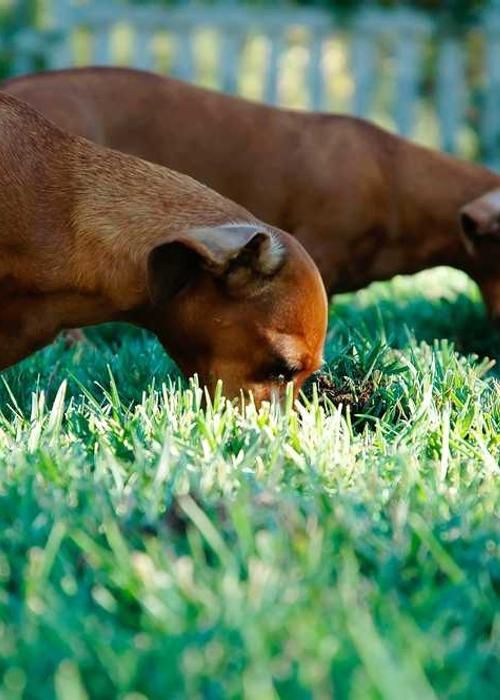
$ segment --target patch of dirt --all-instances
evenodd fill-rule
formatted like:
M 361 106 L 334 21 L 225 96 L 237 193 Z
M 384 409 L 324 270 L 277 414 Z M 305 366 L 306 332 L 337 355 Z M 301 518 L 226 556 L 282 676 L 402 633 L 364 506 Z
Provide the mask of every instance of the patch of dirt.
M 368 381 L 359 386 L 353 386 L 351 382 L 344 381 L 343 383 L 337 384 L 330 375 L 324 375 L 319 375 L 312 384 L 308 394 L 312 396 L 312 386 L 316 385 L 320 403 L 325 405 L 327 400 L 337 407 L 342 404 L 344 410 L 349 406 L 351 415 L 361 414 L 365 412 L 375 392 L 375 387 L 373 383 Z

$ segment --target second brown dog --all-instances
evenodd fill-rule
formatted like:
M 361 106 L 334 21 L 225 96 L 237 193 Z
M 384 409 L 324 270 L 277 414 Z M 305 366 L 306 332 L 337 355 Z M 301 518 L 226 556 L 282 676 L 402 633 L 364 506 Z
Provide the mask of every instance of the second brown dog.
M 500 218 L 500 177 L 488 170 L 416 145 L 358 119 L 343 116 L 303 113 L 272 108 L 195 87 L 150 73 L 118 68 L 86 68 L 37 75 L 8 82 L 3 88 L 27 101 L 68 130 L 101 143 L 187 173 L 248 208 L 259 217 L 294 234 L 315 259 L 330 293 L 357 289 L 373 281 L 438 265 L 449 265 L 465 271 L 479 284 L 491 315 L 500 317 L 500 268 L 496 223 Z M 460 226 L 459 213 L 464 206 L 465 238 Z

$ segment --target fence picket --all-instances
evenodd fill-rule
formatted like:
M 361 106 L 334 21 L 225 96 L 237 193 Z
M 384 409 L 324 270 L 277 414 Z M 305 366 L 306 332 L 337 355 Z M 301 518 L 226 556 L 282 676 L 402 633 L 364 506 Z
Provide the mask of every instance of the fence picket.
M 351 67 L 353 78 L 352 112 L 357 116 L 365 116 L 369 113 L 373 101 L 374 89 L 376 82 L 376 61 L 377 57 L 376 34 L 369 15 L 361 15 L 354 25 L 355 30 L 351 45 Z
M 450 153 L 457 152 L 457 141 L 460 128 L 464 120 L 464 57 L 461 45 L 454 37 L 448 37 L 442 42 L 439 55 L 437 71 L 436 96 L 437 111 L 441 128 L 441 145 L 444 150 Z
M 112 63 L 110 40 L 110 27 L 107 25 L 102 25 L 97 28 L 94 33 L 93 52 L 93 62 L 97 65 L 107 65 Z
M 176 41 L 176 47 L 174 60 L 171 71 L 173 75 L 179 79 L 187 81 L 193 81 L 195 76 L 195 66 L 192 36 L 191 31 L 189 27 L 184 27 L 177 32 Z
M 422 45 L 427 29 L 424 25 L 421 18 L 417 13 L 407 10 L 401 10 L 398 16 L 398 30 L 396 38 L 394 61 L 396 70 L 395 83 L 395 97 L 394 114 L 396 126 L 400 134 L 407 137 L 412 134 L 414 126 L 415 110 L 418 97 L 419 81 L 421 70 Z
M 134 31 L 133 56 L 133 65 L 138 68 L 145 70 L 150 70 L 154 68 L 154 59 L 152 51 L 152 35 L 149 31 L 139 28 Z
M 220 32 L 219 53 L 219 63 L 218 67 L 219 75 L 219 83 L 222 91 L 231 94 L 235 94 L 238 92 L 239 74 L 239 70 L 243 38 L 236 30 L 231 34 L 224 32 Z
M 323 66 L 324 33 L 320 31 L 310 31 L 309 55 L 309 59 L 307 81 L 309 86 L 310 102 L 311 109 L 318 111 L 325 109 L 326 104 L 325 97 L 325 90 Z
M 264 94 L 264 100 L 269 104 L 275 105 L 279 103 L 279 90 L 280 68 L 281 60 L 286 47 L 285 38 L 282 32 L 273 32 L 268 35 L 268 45 L 267 68 L 265 77 Z

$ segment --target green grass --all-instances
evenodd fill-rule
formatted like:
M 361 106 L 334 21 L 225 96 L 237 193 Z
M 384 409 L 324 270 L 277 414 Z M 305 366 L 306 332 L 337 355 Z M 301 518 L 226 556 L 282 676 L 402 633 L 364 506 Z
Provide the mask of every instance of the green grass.
M 333 381 L 343 395 L 363 396 L 363 415 L 355 415 L 320 398 L 313 387 L 296 407 L 237 410 L 220 397 L 203 410 L 200 389 L 178 385 L 174 368 L 153 339 L 133 329 L 106 328 L 90 332 L 92 342 L 69 350 L 60 342 L 4 374 L 0 394 L 0 698 L 224 698 L 350 698 L 357 699 L 494 698 L 500 688 L 498 594 L 500 585 L 499 540 L 500 382 L 489 358 L 500 358 L 500 335 L 486 319 L 476 288 L 457 273 L 440 270 L 411 279 L 399 279 L 334 302 L 326 353 Z

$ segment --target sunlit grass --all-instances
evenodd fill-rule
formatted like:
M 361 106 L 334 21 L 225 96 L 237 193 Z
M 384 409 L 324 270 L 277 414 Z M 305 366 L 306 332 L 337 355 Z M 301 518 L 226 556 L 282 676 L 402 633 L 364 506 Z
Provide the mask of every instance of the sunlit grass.
M 3 697 L 122 697 L 375 698 L 494 697 L 499 679 L 495 657 L 498 641 L 498 476 L 500 452 L 500 386 L 488 357 L 499 356 L 500 336 L 487 321 L 475 287 L 459 274 L 443 270 L 375 287 L 333 302 L 327 352 L 332 381 L 352 388 L 370 387 L 362 416 L 321 400 L 314 388 L 296 406 L 237 409 L 220 395 L 202 408 L 202 389 L 182 383 L 154 339 L 136 330 L 112 328 L 92 331 L 88 343 L 68 349 L 61 342 L 3 374 L 0 407 L 0 685 Z

